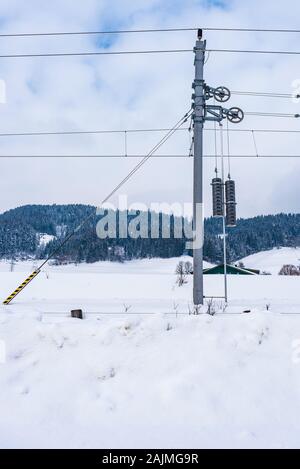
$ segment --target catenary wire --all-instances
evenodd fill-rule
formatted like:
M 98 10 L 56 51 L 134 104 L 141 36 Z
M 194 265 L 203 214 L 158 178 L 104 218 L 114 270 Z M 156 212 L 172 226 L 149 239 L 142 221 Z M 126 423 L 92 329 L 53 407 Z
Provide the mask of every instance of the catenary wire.
M 248 49 L 206 49 L 206 52 L 228 53 L 236 53 L 257 54 L 262 54 L 281 55 L 300 55 L 300 51 L 280 50 L 268 50 Z
M 133 55 L 152 54 L 156 54 L 165 53 L 163 54 L 172 53 L 182 53 L 193 52 L 193 49 L 165 49 L 163 50 L 142 50 L 120 51 L 93 51 L 71 52 L 64 52 L 42 53 L 35 53 L 13 54 L 4 54 L 0 55 L 0 59 L 11 58 L 31 58 L 54 57 L 65 57 L 88 56 L 108 56 Z
M 257 158 L 259 156 L 258 152 L 258 148 L 255 136 L 254 130 L 252 130 L 252 136 L 254 147 L 256 154 Z
M 231 95 L 249 96 L 265 97 L 276 98 L 281 98 L 290 99 L 294 98 L 298 99 L 300 98 L 300 94 L 296 93 L 292 94 L 293 93 L 286 93 L 266 92 L 246 91 L 231 91 Z
M 175 133 L 176 129 L 184 124 L 188 119 L 192 111 L 191 112 L 191 108 L 174 126 L 150 151 L 127 175 L 126 177 L 122 179 L 120 183 L 102 200 L 101 205 L 107 202 L 127 181 L 143 166 L 162 145 Z M 58 252 L 59 252 L 68 241 L 94 216 L 94 212 L 91 212 L 87 217 L 83 219 L 81 223 L 57 246 L 42 263 L 37 270 L 40 271 L 45 264 Z
M 216 121 L 214 121 L 214 144 L 215 162 L 215 171 L 216 179 L 218 176 L 218 155 L 217 138 L 217 128 Z M 216 105 L 216 101 L 214 97 L 214 105 Z
M 6 138 L 7 137 L 19 137 L 42 136 L 84 135 L 111 134 L 138 133 L 167 132 L 173 129 L 168 128 L 154 128 L 132 129 L 113 129 L 101 130 L 97 129 L 93 130 L 73 131 L 52 131 L 30 132 L 12 132 L 0 133 L 0 137 Z M 231 128 L 228 132 L 253 132 L 251 131 L 266 133 L 300 133 L 300 130 L 282 129 L 238 129 Z M 259 115 L 275 117 L 294 117 L 299 115 L 292 114 L 262 113 L 249 113 L 245 112 L 245 115 Z M 190 131 L 190 127 L 182 127 L 175 130 L 177 131 Z M 215 131 L 214 128 L 204 128 L 204 131 Z M 220 131 L 217 127 L 216 131 Z
M 296 113 L 297 114 L 287 113 L 281 113 L 263 112 L 244 112 L 244 115 L 262 117 L 273 117 L 292 118 L 300 118 L 300 114 Z
M 1 33 L 0 37 L 4 38 L 11 37 L 27 37 L 50 36 L 66 36 L 89 35 L 103 35 L 116 34 L 149 33 L 172 32 L 187 32 L 196 31 L 201 28 L 204 31 L 238 32 L 248 32 L 271 33 L 300 33 L 300 29 L 287 29 L 283 28 L 279 29 L 253 28 L 236 28 L 202 27 L 197 27 L 165 28 L 124 29 L 114 30 L 79 31 L 68 31 L 46 32 L 5 33 Z
M 0 158 L 5 158 L 9 159 L 18 158 L 22 159 L 33 158 L 33 159 L 40 158 L 62 158 L 60 159 L 69 158 L 77 158 L 86 159 L 91 158 L 96 159 L 105 158 L 109 158 L 113 159 L 118 158 L 145 158 L 149 155 L 133 155 L 127 154 L 109 155 L 101 154 L 83 155 L 85 154 L 77 155 L 72 155 L 67 155 L 0 155 Z M 163 159 L 164 158 L 175 158 L 190 159 L 194 156 L 187 153 L 188 154 L 173 154 L 167 155 L 163 154 L 159 155 L 152 155 L 151 158 Z M 272 154 L 261 154 L 259 158 L 299 158 L 300 154 L 280 154 L 276 155 Z M 257 155 L 249 154 L 231 154 L 229 158 L 257 158 Z M 215 158 L 215 153 L 211 154 L 204 154 L 203 158 Z
M 230 143 L 229 126 L 229 122 L 227 118 L 226 127 L 226 132 L 227 148 L 227 152 L 228 170 L 228 179 L 232 178 L 231 177 L 231 164 L 230 157 L 231 159 L 230 150 Z
M 163 49 L 159 50 L 148 50 L 114 51 L 93 51 L 71 52 L 36 53 L 10 54 L 1 54 L 0 59 L 25 58 L 59 57 L 102 56 L 136 55 L 149 54 L 155 54 L 190 53 L 195 51 L 192 49 Z M 280 55 L 300 55 L 300 51 L 257 50 L 235 49 L 206 49 L 206 52 L 227 53 L 265 54 Z

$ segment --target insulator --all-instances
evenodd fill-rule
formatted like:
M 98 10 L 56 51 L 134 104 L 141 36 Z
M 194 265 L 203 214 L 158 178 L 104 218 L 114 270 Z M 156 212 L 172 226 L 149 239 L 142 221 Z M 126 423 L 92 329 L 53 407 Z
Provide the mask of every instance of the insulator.
M 225 182 L 225 187 L 226 209 L 226 224 L 228 227 L 232 227 L 236 226 L 236 201 L 235 186 L 235 182 L 230 179 Z
M 224 213 L 224 203 L 223 188 L 222 179 L 217 177 L 212 180 L 211 186 L 212 184 L 212 189 L 213 211 L 213 217 L 223 217 Z

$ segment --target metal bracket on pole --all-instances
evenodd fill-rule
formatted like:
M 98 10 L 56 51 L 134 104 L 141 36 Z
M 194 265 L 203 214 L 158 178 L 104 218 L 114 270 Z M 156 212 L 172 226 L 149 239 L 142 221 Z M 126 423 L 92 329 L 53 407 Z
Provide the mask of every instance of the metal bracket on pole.
M 234 107 L 227 109 L 217 105 L 206 105 L 205 108 L 205 121 L 215 121 L 220 122 L 224 119 L 227 118 L 230 122 L 235 123 L 240 123 L 243 119 L 244 117 L 244 113 L 240 108 Z
M 205 108 L 205 121 L 214 121 L 221 122 L 224 118 L 223 109 L 221 106 L 215 105 L 206 105 Z

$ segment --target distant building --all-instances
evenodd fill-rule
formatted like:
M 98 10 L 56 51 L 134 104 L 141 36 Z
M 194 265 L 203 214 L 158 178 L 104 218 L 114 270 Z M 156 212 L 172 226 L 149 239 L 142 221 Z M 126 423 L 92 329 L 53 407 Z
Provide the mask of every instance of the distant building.
M 231 265 L 227 264 L 227 274 L 232 275 L 259 275 L 260 271 L 259 270 L 243 268 L 233 265 Z M 224 264 L 220 264 L 206 269 L 205 268 L 203 273 L 208 275 L 215 274 L 224 274 Z

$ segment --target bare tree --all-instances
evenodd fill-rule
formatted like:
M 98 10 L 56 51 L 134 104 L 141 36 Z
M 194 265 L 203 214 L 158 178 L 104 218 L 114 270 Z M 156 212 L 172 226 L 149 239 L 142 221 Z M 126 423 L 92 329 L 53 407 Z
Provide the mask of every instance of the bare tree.
M 124 303 L 123 305 L 124 309 L 124 313 L 126 313 L 131 309 L 132 305 L 128 305 Z
M 216 305 L 213 299 L 214 298 L 212 298 L 207 301 L 207 309 L 206 313 L 212 316 L 214 316 L 216 312 Z
M 185 271 L 184 262 L 182 261 L 180 261 L 177 266 L 175 272 L 177 274 L 177 278 L 176 283 L 179 285 L 177 286 L 182 286 L 182 285 L 187 283 L 186 275 Z
M 184 264 L 184 271 L 186 275 L 192 275 L 193 273 L 193 265 L 190 261 L 186 261 Z
M 202 305 L 194 305 L 193 310 L 193 314 L 195 315 L 199 315 L 201 312 Z
M 175 314 L 175 315 L 177 319 L 178 313 L 179 304 L 174 301 L 173 304 L 173 310 Z
M 281 269 L 279 273 L 279 275 L 290 276 L 300 276 L 300 269 L 294 265 L 290 264 L 285 264 Z
M 15 264 L 15 260 L 12 256 L 10 263 L 10 272 L 13 272 L 14 270 Z
M 199 315 L 201 312 L 202 305 L 194 305 L 188 304 L 188 307 L 189 315 Z

